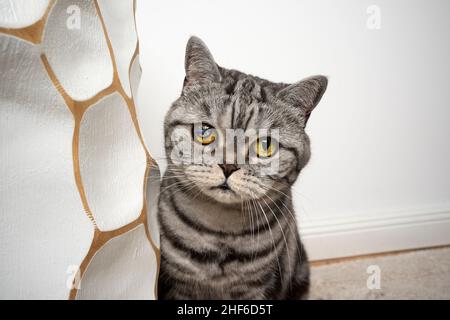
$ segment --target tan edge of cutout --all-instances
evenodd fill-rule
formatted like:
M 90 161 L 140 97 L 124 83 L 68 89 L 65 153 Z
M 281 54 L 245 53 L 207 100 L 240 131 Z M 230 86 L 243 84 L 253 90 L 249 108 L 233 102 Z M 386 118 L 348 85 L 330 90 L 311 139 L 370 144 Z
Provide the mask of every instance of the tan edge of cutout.
M 49 4 L 44 14 L 38 21 L 31 25 L 23 28 L 0 28 L 0 33 L 9 35 L 14 36 L 23 40 L 28 41 L 34 44 L 39 44 L 42 42 L 42 38 L 44 33 L 46 22 L 51 10 L 56 2 L 56 0 L 50 0 Z

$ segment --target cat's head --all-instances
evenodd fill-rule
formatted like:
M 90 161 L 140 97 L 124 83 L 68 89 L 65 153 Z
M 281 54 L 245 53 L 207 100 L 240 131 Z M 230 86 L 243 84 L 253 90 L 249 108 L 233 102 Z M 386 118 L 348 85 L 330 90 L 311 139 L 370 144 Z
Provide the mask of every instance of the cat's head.
M 327 87 L 327 79 L 323 76 L 314 76 L 293 84 L 273 83 L 238 71 L 225 69 L 217 65 L 206 45 L 199 38 L 191 37 L 187 45 L 185 66 L 186 76 L 181 97 L 175 101 L 165 119 L 166 152 L 169 164 L 168 175 L 176 176 L 185 183 L 184 188 L 199 192 L 221 203 L 239 203 L 246 200 L 262 198 L 269 193 L 280 192 L 293 184 L 310 157 L 310 143 L 304 129 L 311 113 L 319 102 Z

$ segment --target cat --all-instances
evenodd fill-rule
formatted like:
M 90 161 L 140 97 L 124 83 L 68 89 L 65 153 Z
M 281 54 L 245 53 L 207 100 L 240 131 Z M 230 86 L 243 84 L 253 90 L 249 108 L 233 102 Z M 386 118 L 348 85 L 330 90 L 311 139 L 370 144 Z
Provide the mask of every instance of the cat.
M 168 166 L 163 178 L 158 207 L 158 219 L 161 232 L 161 258 L 158 294 L 160 299 L 247 299 L 302 299 L 307 297 L 309 286 L 309 266 L 306 254 L 300 239 L 293 208 L 291 187 L 310 158 L 310 141 L 304 129 L 312 111 L 320 101 L 329 81 L 323 76 L 314 76 L 293 84 L 275 83 L 234 70 L 222 68 L 215 61 L 206 45 L 198 37 L 191 37 L 187 43 L 185 65 L 186 75 L 181 95 L 170 107 L 164 122 L 165 144 Z M 278 141 L 270 135 L 260 136 L 252 142 L 241 143 L 239 147 L 248 153 L 245 158 L 249 158 L 251 149 L 256 156 L 253 162 L 238 163 L 235 147 L 226 150 L 226 162 L 190 163 L 174 160 L 174 154 L 178 154 L 178 142 L 176 132 L 184 132 L 180 135 L 201 150 L 222 142 L 226 130 L 239 129 L 243 132 L 261 129 L 278 129 Z M 262 168 L 276 161 L 278 170 L 262 174 Z M 223 143 L 217 150 L 228 148 Z M 233 161 L 227 160 L 230 153 Z

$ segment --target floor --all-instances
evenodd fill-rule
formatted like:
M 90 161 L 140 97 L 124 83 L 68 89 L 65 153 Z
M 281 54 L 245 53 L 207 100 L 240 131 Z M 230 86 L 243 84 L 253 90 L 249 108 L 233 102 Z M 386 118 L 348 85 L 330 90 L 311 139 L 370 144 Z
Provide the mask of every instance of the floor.
M 450 247 L 435 249 L 430 249 L 410 252 L 364 257 L 328 263 L 313 263 L 311 270 L 311 286 L 310 299 L 434 299 L 450 299 Z

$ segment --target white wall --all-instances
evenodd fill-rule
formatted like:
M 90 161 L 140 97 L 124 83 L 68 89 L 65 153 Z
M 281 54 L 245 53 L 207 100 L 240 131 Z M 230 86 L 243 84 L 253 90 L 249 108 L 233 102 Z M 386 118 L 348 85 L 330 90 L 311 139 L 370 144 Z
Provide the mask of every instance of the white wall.
M 141 60 L 144 71 L 139 96 L 141 126 L 152 154 L 156 157 L 163 157 L 162 117 L 180 92 L 184 75 L 184 47 L 189 35 L 198 35 L 206 42 L 219 64 L 254 74 L 274 81 L 293 82 L 314 74 L 328 75 L 330 82 L 328 91 L 309 122 L 308 132 L 312 138 L 313 158 L 295 188 L 296 207 L 305 227 L 304 235 L 315 259 L 450 243 L 450 91 L 448 78 L 450 74 L 450 2 L 446 0 L 347 1 L 234 0 L 150 1 L 140 0 L 138 7 L 138 25 L 141 42 Z M 374 4 L 381 8 L 381 30 L 367 29 L 367 7 Z M 387 229 L 373 238 L 384 238 L 382 244 L 374 246 L 364 242 L 364 232 L 372 232 L 381 228 Z M 341 238 L 340 248 L 321 245 L 322 241 L 332 241 L 337 232 Z M 358 240 L 361 246 L 355 246 L 354 233 L 363 233 Z M 405 231 L 413 223 L 416 229 Z M 395 238 L 402 232 L 407 232 L 399 239 Z

